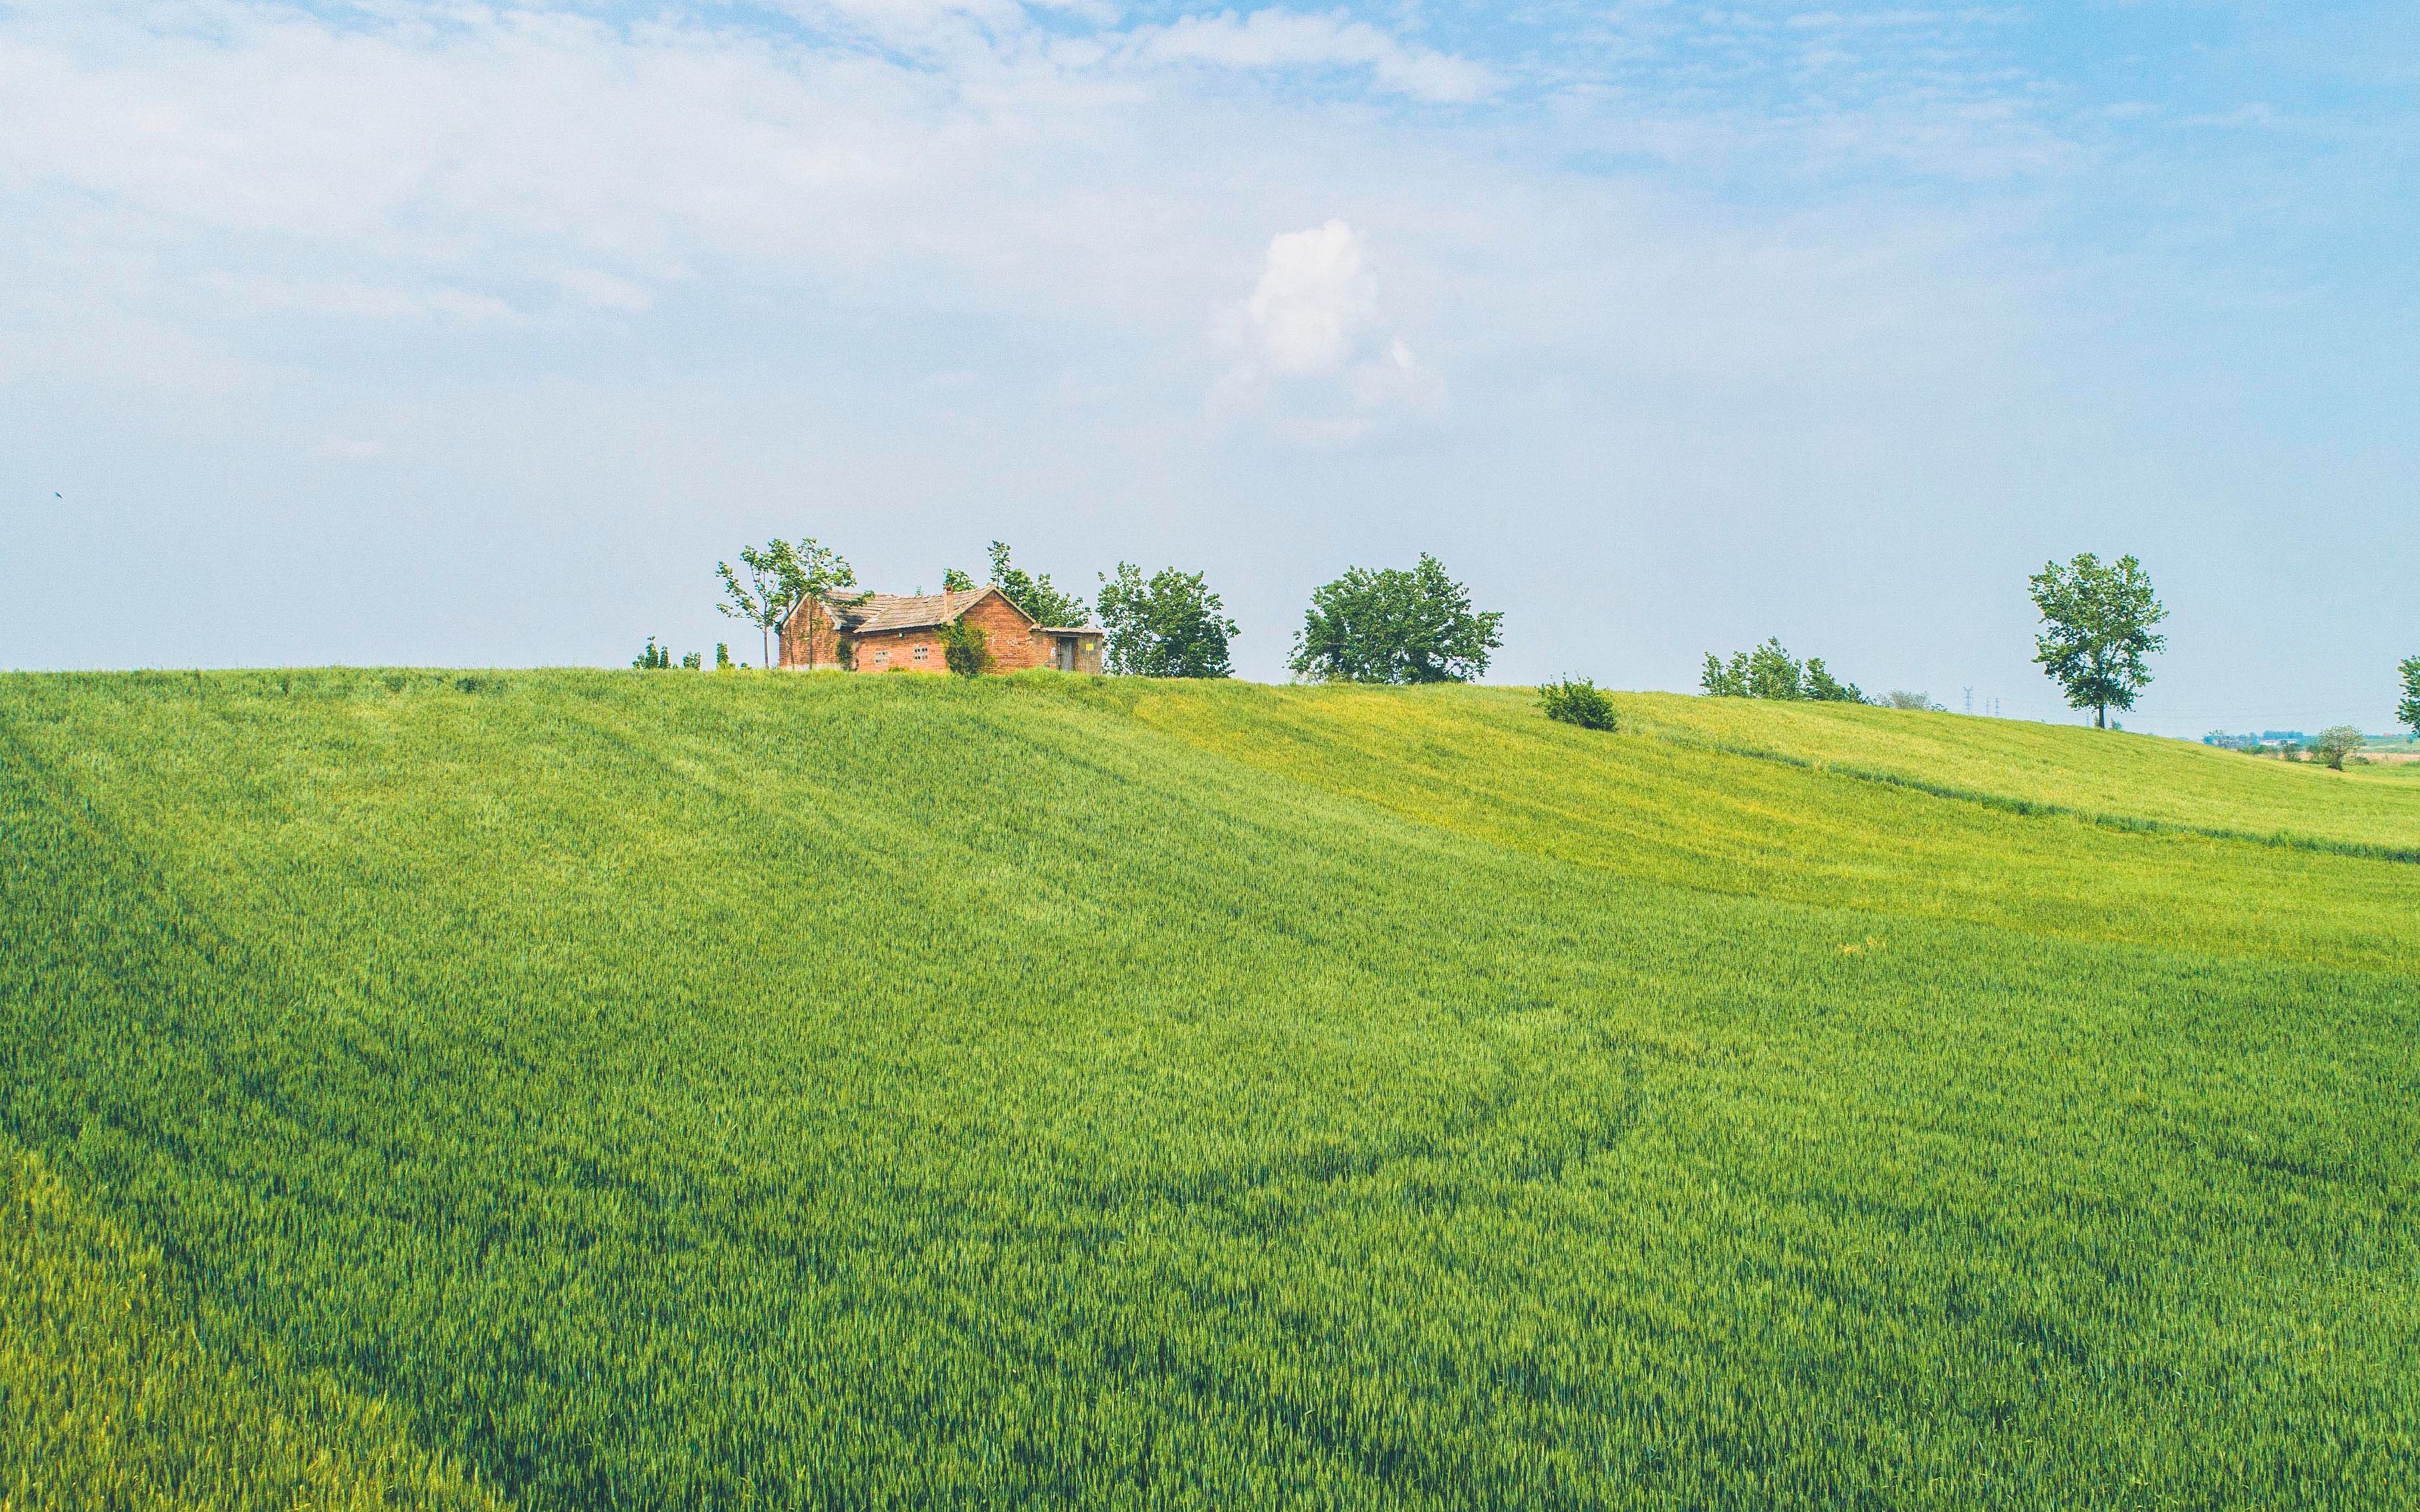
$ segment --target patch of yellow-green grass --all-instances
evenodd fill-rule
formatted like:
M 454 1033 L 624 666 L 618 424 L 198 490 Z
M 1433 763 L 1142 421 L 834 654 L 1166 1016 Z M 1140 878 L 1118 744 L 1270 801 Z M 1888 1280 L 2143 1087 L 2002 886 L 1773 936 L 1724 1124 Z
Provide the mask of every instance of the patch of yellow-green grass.
M 2384 767 L 2337 773 L 2319 765 L 2266 760 L 2195 743 L 2071 726 L 1839 704 L 1802 703 L 1639 693 L 1615 696 L 1629 726 L 1949 792 L 2206 831 L 2420 856 L 2420 804 L 2408 782 L 2372 778 Z M 1493 695 L 1514 702 L 1528 696 L 1524 690 L 1500 689 Z
M 2172 831 L 2116 828 L 2060 812 L 2024 813 L 1668 736 L 1645 718 L 1612 735 L 1547 722 L 1528 697 L 1489 689 L 1252 688 L 1160 684 L 1136 702 L 1141 719 L 1250 765 L 1503 846 L 1691 887 L 1920 916 L 1965 918 L 2076 938 L 2131 942 L 2398 970 L 2420 966 L 2420 869 L 2405 863 Z M 1731 701 L 1725 733 L 1743 740 L 1798 729 L 1790 708 Z M 1934 740 L 1997 732 L 1992 721 L 1961 720 Z M 2060 732 L 2071 744 L 2088 744 L 2090 732 Z
M 317 1380 L 282 1392 L 206 1345 L 175 1303 L 163 1257 L 85 1206 L 38 1156 L 0 1139 L 0 1507 L 11 1512 L 65 1512 L 69 1508 L 271 1509 L 496 1508 L 504 1504 L 444 1461 L 419 1451 L 383 1406 Z

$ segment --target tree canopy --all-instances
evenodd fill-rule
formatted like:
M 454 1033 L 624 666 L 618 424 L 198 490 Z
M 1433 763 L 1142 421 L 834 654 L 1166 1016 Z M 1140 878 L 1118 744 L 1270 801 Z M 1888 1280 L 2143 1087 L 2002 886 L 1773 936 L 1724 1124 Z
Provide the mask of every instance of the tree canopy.
M 1415 568 L 1374 571 L 1357 567 L 1315 591 L 1288 665 L 1296 674 L 1323 681 L 1407 684 L 1471 681 L 1485 672 L 1493 651 L 1501 646 L 1502 611 L 1473 611 L 1467 591 L 1450 579 L 1435 557 L 1423 553 Z
M 1107 670 L 1124 675 L 1205 678 L 1232 676 L 1228 642 L 1239 632 L 1235 622 L 1226 616 L 1218 595 L 1206 588 L 1203 577 L 1165 566 L 1146 580 L 1135 564 L 1120 562 L 1113 576 L 1105 575 L 1096 599 L 1104 627 Z
M 2416 736 L 2420 734 L 2420 655 L 2405 658 L 2398 665 L 2401 680 L 2401 698 L 2397 710 L 2397 720 L 2412 729 Z
M 2096 726 L 2106 729 L 2109 709 L 2131 710 L 2140 691 L 2153 680 L 2146 658 L 2164 648 L 2165 639 L 2152 630 L 2166 615 L 2138 561 L 2131 553 L 2107 565 L 2086 551 L 2063 566 L 2054 561 L 2027 580 L 2043 622 L 2036 659 L 2063 689 L 2071 707 L 2094 710 Z

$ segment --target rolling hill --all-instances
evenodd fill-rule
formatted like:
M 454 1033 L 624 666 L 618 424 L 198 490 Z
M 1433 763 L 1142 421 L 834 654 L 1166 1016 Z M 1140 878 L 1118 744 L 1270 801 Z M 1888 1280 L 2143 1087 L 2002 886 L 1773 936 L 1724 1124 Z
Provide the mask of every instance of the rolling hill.
M 2131 736 L 1923 714 L 1625 695 L 1616 734 L 1549 725 L 1520 690 L 1297 688 L 1113 680 L 336 671 L 0 677 L 0 1498 L 7 1505 L 1443 1507 L 2409 1506 L 2420 1487 L 2420 789 Z

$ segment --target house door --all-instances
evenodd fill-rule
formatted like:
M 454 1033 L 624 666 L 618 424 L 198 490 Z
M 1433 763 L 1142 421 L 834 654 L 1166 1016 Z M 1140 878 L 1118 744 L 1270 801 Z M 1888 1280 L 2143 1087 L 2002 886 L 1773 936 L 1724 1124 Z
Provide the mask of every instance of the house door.
M 1056 670 L 1073 672 L 1076 669 L 1076 643 L 1073 638 L 1063 638 L 1057 639 L 1053 663 Z

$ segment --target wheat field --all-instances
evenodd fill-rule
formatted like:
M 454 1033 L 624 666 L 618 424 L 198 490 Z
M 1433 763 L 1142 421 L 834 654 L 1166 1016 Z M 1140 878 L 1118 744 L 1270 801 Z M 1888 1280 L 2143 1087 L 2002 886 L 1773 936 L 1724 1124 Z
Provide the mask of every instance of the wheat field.
M 1549 725 L 1523 690 L 1281 688 L 1094 679 L 331 671 L 0 677 L 0 1504 L 8 1507 L 2408 1507 L 2420 1488 L 2420 789 L 2134 737 L 1934 715 L 1626 695 L 1617 733 Z

